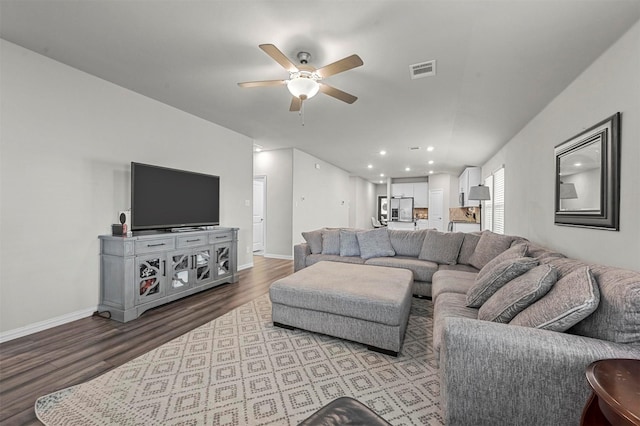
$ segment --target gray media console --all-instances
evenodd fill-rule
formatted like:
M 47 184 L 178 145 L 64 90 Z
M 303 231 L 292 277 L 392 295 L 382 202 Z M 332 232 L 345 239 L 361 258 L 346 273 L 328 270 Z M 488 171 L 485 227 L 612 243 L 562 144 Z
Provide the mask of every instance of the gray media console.
M 112 319 L 122 322 L 133 320 L 149 309 L 216 286 L 225 283 L 234 283 L 238 281 L 237 266 L 237 238 L 238 228 L 214 228 L 216 229 L 181 233 L 158 233 L 130 237 L 100 236 L 101 280 L 99 312 L 109 311 Z

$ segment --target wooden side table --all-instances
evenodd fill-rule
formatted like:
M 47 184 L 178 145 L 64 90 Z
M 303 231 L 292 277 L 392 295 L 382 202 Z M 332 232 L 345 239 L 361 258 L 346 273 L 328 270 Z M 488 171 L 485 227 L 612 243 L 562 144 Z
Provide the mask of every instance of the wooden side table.
M 605 359 L 590 364 L 586 370 L 587 380 L 593 390 L 593 392 L 582 413 L 581 426 L 615 426 L 640 425 L 640 359 Z

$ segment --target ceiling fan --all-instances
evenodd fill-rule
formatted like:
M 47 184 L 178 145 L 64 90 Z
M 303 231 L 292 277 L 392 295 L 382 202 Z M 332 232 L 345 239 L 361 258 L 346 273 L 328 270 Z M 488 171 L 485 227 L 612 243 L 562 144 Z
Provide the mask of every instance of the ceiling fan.
M 318 69 L 308 65 L 311 55 L 306 52 L 300 52 L 296 55 L 301 65 L 295 66 L 274 44 L 260 44 L 260 48 L 289 72 L 289 78 L 285 80 L 275 80 L 244 82 L 237 84 L 241 87 L 253 87 L 286 85 L 289 91 L 293 96 L 289 111 L 301 111 L 302 102 L 311 98 L 320 92 L 350 104 L 356 101 L 357 97 L 321 82 L 325 78 L 363 65 L 362 59 L 357 55 L 352 55 Z

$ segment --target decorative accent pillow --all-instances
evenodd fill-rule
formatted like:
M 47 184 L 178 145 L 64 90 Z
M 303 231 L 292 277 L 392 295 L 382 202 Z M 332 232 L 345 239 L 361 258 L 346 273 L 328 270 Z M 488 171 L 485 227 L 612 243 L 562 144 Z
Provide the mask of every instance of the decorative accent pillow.
M 470 264 L 476 268 L 481 269 L 490 261 L 506 250 L 510 247 L 514 237 L 505 235 L 497 234 L 490 231 L 484 231 L 482 234 L 473 254 L 470 258 Z
M 460 264 L 470 265 L 470 259 L 473 254 L 482 234 L 470 233 L 465 233 L 463 242 L 458 257 L 457 263 Z
M 360 258 L 367 259 L 377 257 L 395 256 L 395 252 L 391 244 L 387 230 L 387 228 L 378 228 L 373 230 L 356 233 L 360 251 Z
M 397 256 L 418 257 L 420 253 L 427 231 L 423 230 L 412 231 L 408 230 L 388 230 L 389 237 L 393 248 Z
M 557 270 L 549 265 L 541 265 L 532 269 L 520 276 L 512 280 L 499 289 L 481 306 L 478 312 L 478 319 L 483 320 L 504 323 L 508 323 L 519 313 L 545 295 L 557 281 Z
M 445 233 L 434 230 L 428 230 L 427 232 L 418 258 L 422 260 L 426 260 L 442 264 L 455 265 L 457 260 L 460 249 L 464 239 L 464 233 L 459 232 Z
M 584 266 L 570 273 L 559 280 L 544 297 L 521 312 L 509 323 L 511 324 L 561 332 L 565 331 L 584 319 L 597 309 L 600 299 L 600 293 L 596 280 L 588 266 Z
M 475 280 L 481 279 L 483 277 L 499 264 L 505 261 L 523 257 L 527 255 L 527 244 L 519 244 L 509 248 L 487 263 L 479 272 Z
M 306 232 L 302 232 L 302 236 L 306 241 L 310 248 L 312 254 L 322 254 L 322 230 L 318 230 Z
M 340 256 L 360 256 L 360 251 L 358 242 L 356 234 L 356 231 L 344 230 L 340 230 Z
M 499 289 L 508 282 L 538 265 L 538 261 L 536 259 L 524 257 L 514 259 L 505 261 L 497 265 L 482 277 L 477 276 L 473 285 L 468 291 L 466 300 L 468 307 L 479 308 Z
M 322 254 L 336 255 L 340 255 L 340 230 L 328 230 L 324 229 L 326 230 L 322 230 Z

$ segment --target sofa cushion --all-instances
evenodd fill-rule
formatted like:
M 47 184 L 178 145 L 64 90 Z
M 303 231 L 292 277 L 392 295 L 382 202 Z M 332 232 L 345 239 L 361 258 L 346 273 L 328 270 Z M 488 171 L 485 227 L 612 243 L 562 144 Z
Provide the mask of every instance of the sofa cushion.
M 413 272 L 413 277 L 414 281 L 422 281 L 431 282 L 433 274 L 438 270 L 438 265 L 433 262 L 420 260 L 413 257 L 401 256 L 395 256 L 393 257 L 379 257 L 367 259 L 364 264 L 370 265 L 390 267 L 409 269 Z
M 347 256 L 333 255 L 315 254 L 311 254 L 306 257 L 305 266 L 310 266 L 317 263 L 321 261 L 329 261 L 345 263 L 360 264 L 364 264 L 365 260 L 358 256 Z
M 464 238 L 464 233 L 459 232 L 445 233 L 434 230 L 427 230 L 425 238 L 419 255 L 419 259 L 426 260 L 442 264 L 455 264 Z
M 356 231 L 348 230 L 340 230 L 340 240 L 339 244 L 340 248 L 340 256 L 360 256 L 359 246 L 356 234 Z
M 508 323 L 519 313 L 545 295 L 557 281 L 557 271 L 552 267 L 548 265 L 540 265 L 515 278 L 496 291 L 480 308 L 478 314 L 478 319 L 483 320 L 504 323 Z
M 475 281 L 476 273 L 452 270 L 443 270 L 441 265 L 438 270 L 432 277 L 432 299 L 435 300 L 440 294 L 449 292 L 453 293 L 466 294 L 473 285 Z
M 322 254 L 333 255 L 340 255 L 340 230 L 336 229 L 322 229 Z
M 544 297 L 521 312 L 509 323 L 511 324 L 561 332 L 567 330 L 594 312 L 598 305 L 600 296 L 596 280 L 587 265 L 575 270 L 558 281 Z
M 469 263 L 476 268 L 481 269 L 491 260 L 510 247 L 514 237 L 512 236 L 497 234 L 490 231 L 484 231 L 482 234 L 473 254 L 469 259 Z
M 600 295 L 600 302 L 594 312 L 568 331 L 572 333 L 619 343 L 640 343 L 640 272 L 622 269 L 604 265 L 588 265 L 591 271 L 596 279 Z
M 481 235 L 480 233 L 465 233 L 463 242 L 458 257 L 457 263 L 459 264 L 470 265 L 470 261 L 471 257 L 475 251 L 477 245 L 480 239 Z
M 318 229 L 318 230 L 306 232 L 302 232 L 303 237 L 309 246 L 312 254 L 318 254 L 322 253 L 322 230 Z
M 442 264 L 444 265 L 439 265 L 439 270 L 446 270 L 457 271 L 470 272 L 474 273 L 474 277 L 478 273 L 478 269 L 477 269 L 470 265 L 457 264 L 455 265 L 446 265 Z
M 512 260 L 517 258 L 526 257 L 527 246 L 523 244 L 518 244 L 506 250 L 487 263 L 479 272 L 477 278 L 479 279 L 483 278 L 486 274 L 490 273 L 496 266 L 508 260 Z
M 424 241 L 426 233 L 426 230 L 411 231 L 409 230 L 388 230 L 389 238 L 396 255 L 401 256 L 418 257 Z
M 391 244 L 388 233 L 387 228 L 378 228 L 370 231 L 359 232 L 356 234 L 360 249 L 360 256 L 364 259 L 369 259 L 375 257 L 394 256 L 395 252 Z
M 467 294 L 467 307 L 479 308 L 484 303 L 500 288 L 508 282 L 538 265 L 538 260 L 526 257 L 521 257 L 514 259 L 505 261 L 497 265 L 482 276 L 478 275 L 473 285 Z
M 439 357 L 440 348 L 442 340 L 442 335 L 445 319 L 451 317 L 460 317 L 473 319 L 477 319 L 478 309 L 470 308 L 466 306 L 466 295 L 457 293 L 441 293 L 435 301 L 434 305 L 433 324 L 433 346 L 436 357 Z

